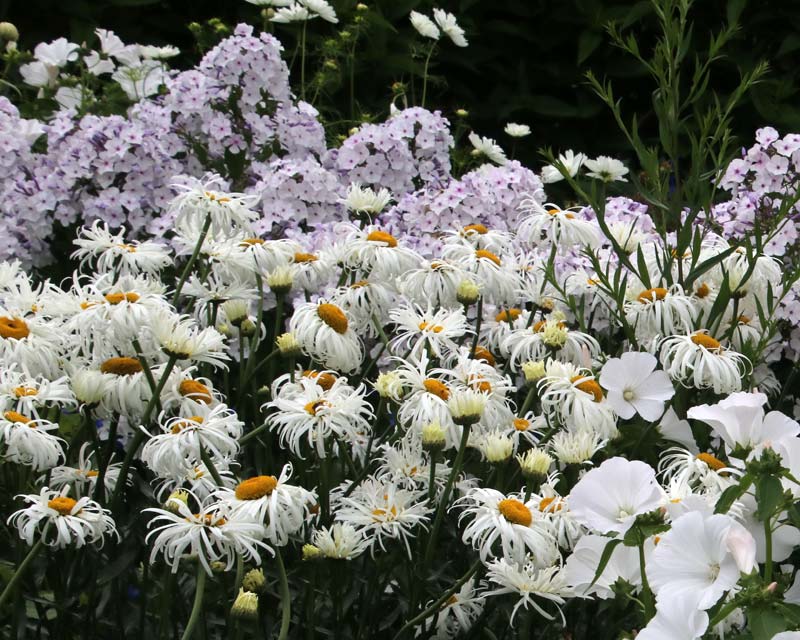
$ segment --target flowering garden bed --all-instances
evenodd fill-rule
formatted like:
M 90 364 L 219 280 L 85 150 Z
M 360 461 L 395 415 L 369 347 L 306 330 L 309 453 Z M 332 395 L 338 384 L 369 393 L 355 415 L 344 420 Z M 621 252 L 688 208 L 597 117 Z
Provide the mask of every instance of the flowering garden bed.
M 613 113 L 631 147 L 628 161 L 545 150 L 541 167 L 525 167 L 495 141 L 468 130 L 467 115 L 426 109 L 430 66 L 440 48 L 469 46 L 455 16 L 442 10 L 409 15 L 423 59 L 419 74 L 394 85 L 388 115 L 341 131 L 320 115 L 326 84 L 306 66 L 306 25 L 340 20 L 325 0 L 302 0 L 262 11 L 263 29 L 244 24 L 219 35 L 191 70 L 171 70 L 172 47 L 129 45 L 102 29 L 92 47 L 60 39 L 19 52 L 14 25 L 0 24 L 7 80 L 0 106 L 2 220 L 0 224 L 0 508 L 0 608 L 4 637 L 303 638 L 633 638 L 800 638 L 800 587 L 796 578 L 800 517 L 800 430 L 797 386 L 798 318 L 797 212 L 800 136 L 763 126 L 746 149 L 737 150 L 728 128 L 736 103 L 765 70 L 759 67 L 726 99 L 706 96 L 714 61 L 736 25 L 727 25 L 696 62 L 683 56 L 690 32 L 684 3 L 654 2 L 662 34 L 650 53 L 611 27 L 611 40 L 645 66 L 656 86 L 657 146 L 648 143 L 609 85 L 591 75 L 588 80 Z M 300 29 L 293 56 L 271 32 L 277 23 Z M 348 10 L 348 30 L 365 24 L 372 9 L 361 4 Z M 508 123 L 509 148 L 527 143 L 528 126 Z

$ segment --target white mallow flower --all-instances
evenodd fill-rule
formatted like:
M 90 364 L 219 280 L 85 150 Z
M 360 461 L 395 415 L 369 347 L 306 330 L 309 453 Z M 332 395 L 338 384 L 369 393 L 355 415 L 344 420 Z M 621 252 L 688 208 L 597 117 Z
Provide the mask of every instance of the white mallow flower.
M 640 461 L 629 461 L 619 456 L 605 461 L 597 468 L 586 473 L 572 490 L 569 496 L 570 510 L 575 520 L 595 532 L 602 534 L 612 532 L 623 534 L 632 526 L 637 516 L 658 509 L 662 501 L 662 491 L 656 480 L 655 471 L 648 465 Z
M 505 125 L 504 132 L 511 137 L 516 138 L 520 138 L 525 137 L 531 134 L 531 130 L 528 125 L 509 122 Z
M 438 27 L 436 25 L 430 18 L 416 11 L 411 11 L 409 18 L 414 28 L 421 36 L 435 40 L 439 40 L 441 34 Z
M 499 165 L 505 165 L 507 161 L 506 155 L 502 149 L 493 139 L 486 137 L 482 137 L 471 131 L 468 137 L 469 141 L 472 145 L 474 149 L 474 153 L 478 155 L 484 155 L 492 161 Z
M 68 63 L 77 59 L 79 46 L 61 37 L 49 43 L 39 43 L 34 50 L 34 61 L 20 67 L 20 72 L 25 82 L 30 85 L 36 87 L 53 86 L 59 75 L 59 70 Z
M 655 371 L 659 361 L 652 355 L 644 352 L 625 352 L 621 357 L 608 360 L 603 367 L 599 379 L 600 385 L 608 391 L 607 400 L 617 414 L 624 419 L 630 419 L 637 413 L 647 420 L 652 422 L 660 418 L 664 411 L 664 403 L 675 395 L 674 389 L 669 377 L 664 371 Z
M 684 595 L 692 598 L 698 609 L 706 610 L 714 606 L 725 593 L 735 588 L 741 573 L 748 573 L 758 566 L 755 561 L 756 544 L 751 534 L 740 524 L 727 515 L 717 514 L 708 516 L 696 511 L 692 511 L 676 519 L 668 532 L 662 535 L 647 567 L 648 579 L 656 594 L 659 604 Z
M 800 424 L 779 411 L 772 411 L 765 415 L 763 406 L 767 401 L 767 396 L 762 393 L 739 392 L 730 395 L 714 405 L 701 405 L 688 409 L 687 418 L 707 423 L 724 442 L 729 453 L 737 447 L 752 451 L 756 456 L 764 447 L 797 437 L 800 433 Z
M 458 25 L 454 15 L 439 8 L 433 8 L 434 19 L 443 33 L 447 35 L 456 46 L 461 47 L 467 47 L 468 43 L 464 35 L 464 30 Z
M 606 156 L 601 156 L 595 159 L 585 159 L 583 164 L 589 170 L 586 175 L 593 178 L 601 180 L 605 182 L 619 181 L 628 182 L 624 176 L 629 173 L 629 169 L 619 160 Z
M 638 589 L 641 585 L 641 576 L 638 549 L 621 545 L 616 547 L 600 575 L 595 579 L 602 555 L 610 539 L 600 535 L 584 535 L 580 539 L 566 562 L 564 570 L 567 581 L 578 596 L 589 596 L 594 595 L 601 599 L 615 598 L 612 586 L 620 579 Z M 645 558 L 649 557 L 654 547 L 653 542 L 649 538 L 645 545 Z
M 48 546 L 62 548 L 73 545 L 79 547 L 89 543 L 102 542 L 106 535 L 118 535 L 109 511 L 87 497 L 76 500 L 67 496 L 67 488 L 59 492 L 43 487 L 38 494 L 24 494 L 17 496 L 23 498 L 29 505 L 9 516 L 8 524 L 16 527 L 20 537 L 31 547 L 34 543 L 34 538 L 39 538 Z
M 168 79 L 162 63 L 156 60 L 144 60 L 134 65 L 119 67 L 112 75 L 112 79 L 118 83 L 129 99 L 137 101 L 141 99 L 158 93 L 159 89 Z
M 575 154 L 572 150 L 569 150 L 559 155 L 557 159 L 566 169 L 570 177 L 574 177 L 585 162 L 588 157 L 582 153 Z M 560 181 L 564 179 L 564 177 L 559 169 L 553 165 L 548 165 L 542 168 L 541 177 L 543 183 L 552 183 Z
M 636 636 L 637 640 L 695 640 L 702 637 L 707 629 L 709 622 L 708 614 L 704 611 L 697 608 L 696 602 L 691 593 L 679 593 L 670 598 L 658 601 L 655 615 L 641 631 Z

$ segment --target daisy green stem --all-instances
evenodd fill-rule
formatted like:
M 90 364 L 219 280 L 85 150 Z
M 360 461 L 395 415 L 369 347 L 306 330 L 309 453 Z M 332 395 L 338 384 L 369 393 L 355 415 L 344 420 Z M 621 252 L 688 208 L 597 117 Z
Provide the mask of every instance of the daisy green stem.
M 435 493 L 435 477 L 437 458 L 437 453 L 439 453 L 435 450 L 430 452 L 430 461 L 429 465 L 430 469 L 429 479 L 428 500 L 432 503 Z
M 263 423 L 251 431 L 243 435 L 239 440 L 240 446 L 243 446 L 246 442 L 255 437 L 264 431 L 269 427 L 268 423 Z
M 281 598 L 281 606 L 282 610 L 280 631 L 279 631 L 278 640 L 285 640 L 288 636 L 289 627 L 291 615 L 291 599 L 289 589 L 287 576 L 285 568 L 279 548 L 276 548 L 276 553 L 275 558 L 278 569 Z
M 222 479 L 211 457 L 203 446 L 201 444 L 200 451 L 202 461 L 206 466 L 214 480 L 217 484 L 220 487 L 224 486 Z
M 476 311 L 476 318 L 475 335 L 473 340 L 470 354 L 470 358 L 474 358 L 475 352 L 477 348 L 480 336 L 480 331 L 483 318 L 483 295 L 478 299 Z
M 184 285 L 190 274 L 193 267 L 196 262 L 211 225 L 211 215 L 207 213 L 198 241 L 191 256 L 184 269 L 175 290 L 172 301 L 173 306 L 177 307 L 181 292 Z
M 35 558 L 45 545 L 41 537 L 31 548 L 10 579 L 0 596 L 0 611 L 4 604 L 13 593 L 16 584 L 20 581 L 29 565 Z
M 649 585 L 646 573 L 644 545 L 644 541 L 641 541 L 638 546 L 639 561 L 642 585 L 642 600 L 644 604 L 644 612 L 646 621 L 649 621 L 655 614 L 655 607 L 653 594 Z
M 423 72 L 423 85 L 421 103 L 421 107 L 425 108 L 427 88 L 428 78 L 428 71 L 431 58 L 437 44 L 435 43 L 431 45 L 425 61 Z
M 138 338 L 133 338 L 132 343 L 137 354 L 137 358 L 142 366 L 143 372 L 150 388 L 151 392 L 155 390 L 156 384 L 149 366 L 143 354 L 143 350 L 139 341 Z
M 535 397 L 536 391 L 536 385 L 534 384 L 530 386 L 522 407 L 519 412 L 519 417 L 523 417 L 530 407 Z
M 194 601 L 190 617 L 183 634 L 180 640 L 189 640 L 193 635 L 194 629 L 199 620 L 202 607 L 202 603 L 207 575 L 205 570 L 198 560 L 197 569 L 197 573 L 195 595 Z
M 468 441 L 471 424 L 468 424 L 462 426 L 462 435 L 457 455 L 440 500 L 425 553 L 423 565 L 423 574 L 427 574 L 427 568 L 432 560 L 437 540 L 439 530 L 446 511 L 452 489 L 456 478 L 460 472 L 463 462 Z
M 480 560 L 476 560 L 467 572 L 454 584 L 437 600 L 420 614 L 407 622 L 405 624 L 394 637 L 393 640 L 398 640 L 406 630 L 415 626 L 419 623 L 431 616 L 436 614 L 452 595 L 456 593 L 478 570 L 481 564 Z
M 104 452 L 98 451 L 98 472 L 95 483 L 94 500 L 102 503 L 105 499 L 105 486 L 104 481 L 107 469 L 111 459 L 116 440 L 120 415 L 115 412 L 112 416 L 109 427 L 108 436 Z
M 773 562 L 772 558 L 773 552 L 773 541 L 772 534 L 771 517 L 767 517 L 764 521 L 765 545 L 765 572 L 764 576 L 765 582 L 769 584 L 772 580 L 773 568 Z
M 123 460 L 120 470 L 119 476 L 114 489 L 110 503 L 112 512 L 115 509 L 121 496 L 123 488 L 126 484 L 127 476 L 134 457 L 145 438 L 146 434 L 142 429 L 138 429 L 135 434 Z M 154 408 L 160 402 L 160 395 L 177 360 L 176 356 L 170 355 L 166 365 L 156 388 L 146 408 L 141 421 L 142 426 L 148 425 Z
M 326 456 L 319 460 L 320 492 L 320 502 L 322 522 L 327 522 L 329 513 L 329 462 L 330 458 L 326 451 Z

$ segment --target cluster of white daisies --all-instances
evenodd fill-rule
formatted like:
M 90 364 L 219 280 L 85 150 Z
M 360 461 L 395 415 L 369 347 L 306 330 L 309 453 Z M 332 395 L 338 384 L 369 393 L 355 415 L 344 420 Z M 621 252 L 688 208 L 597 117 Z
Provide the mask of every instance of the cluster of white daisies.
M 638 639 L 693 638 L 747 627 L 747 591 L 763 573 L 763 597 L 800 604 L 789 558 L 800 537 L 787 512 L 800 493 L 800 424 L 765 405 L 789 399 L 770 365 L 781 358 L 781 339 L 774 313 L 783 292 L 781 263 L 710 233 L 697 232 L 690 248 L 677 254 L 674 235 L 655 233 L 649 220 L 606 223 L 585 209 L 568 210 L 530 198 L 511 234 L 477 224 L 438 231 L 438 255 L 424 256 L 369 220 L 386 208 L 393 195 L 353 185 L 344 202 L 359 223 L 340 224 L 332 244 L 320 248 L 254 236 L 249 225 L 257 219 L 250 196 L 226 192 L 213 180 L 178 187 L 174 238 L 136 242 L 99 224 L 79 232 L 74 276 L 59 284 L 36 280 L 13 263 L 0 264 L 0 452 L 25 506 L 6 517 L 30 550 L 115 544 L 144 506 L 150 532 L 141 541 L 152 563 L 164 562 L 176 573 L 196 561 L 207 575 L 238 568 L 234 610 L 257 616 L 257 573 L 242 578 L 243 564 L 284 570 L 281 555 L 293 563 L 332 559 L 374 563 L 389 555 L 421 579 L 402 588 L 388 573 L 379 593 L 401 604 L 397 628 L 414 620 L 412 632 L 446 638 L 466 633 L 496 597 L 514 624 L 527 617 L 568 625 L 562 609 L 568 602 L 619 597 L 641 610 Z M 765 487 L 778 485 L 766 507 Z

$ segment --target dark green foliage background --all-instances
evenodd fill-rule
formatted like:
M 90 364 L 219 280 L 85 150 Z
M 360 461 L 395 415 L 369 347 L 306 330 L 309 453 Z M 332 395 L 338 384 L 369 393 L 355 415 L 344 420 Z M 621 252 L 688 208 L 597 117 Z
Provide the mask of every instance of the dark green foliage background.
M 648 37 L 656 26 L 649 2 L 613 2 L 609 0 L 440 0 L 437 4 L 424 0 L 364 0 L 379 16 L 359 45 L 356 88 L 359 111 L 379 118 L 387 109 L 393 81 L 407 79 L 411 70 L 421 71 L 422 59 L 409 59 L 408 51 L 416 39 L 406 17 L 412 9 L 428 11 L 435 5 L 453 11 L 466 30 L 471 46 L 461 50 L 447 43 L 441 46 L 433 72 L 437 79 L 429 103 L 443 109 L 449 117 L 459 106 L 470 110 L 469 125 L 482 134 L 494 137 L 508 146 L 501 129 L 508 120 L 530 124 L 534 133 L 517 152 L 517 157 L 530 164 L 537 163 L 537 147 L 572 148 L 590 153 L 625 154 L 625 144 L 609 113 L 584 82 L 583 73 L 588 69 L 614 82 L 615 94 L 623 99 L 627 113 L 638 113 L 646 134 L 654 122 L 650 102 L 651 85 L 638 64 L 610 45 L 603 26 L 612 19 L 637 32 L 643 53 L 648 53 Z M 767 78 L 747 97 L 734 118 L 734 130 L 742 146 L 750 144 L 755 129 L 769 123 L 783 132 L 800 131 L 800 103 L 797 80 L 800 75 L 800 0 L 697 0 L 691 14 L 697 51 L 704 49 L 710 32 L 718 30 L 729 16 L 740 15 L 741 32 L 728 50 L 728 57 L 718 63 L 712 90 L 722 96 L 735 86 L 740 70 L 749 70 L 760 60 L 768 60 L 772 68 Z M 242 19 L 259 24 L 259 8 L 239 0 L 0 0 L 0 19 L 13 21 L 20 28 L 22 48 L 66 34 L 78 42 L 88 39 L 97 25 L 115 30 L 126 42 L 179 45 L 184 53 L 175 66 L 191 66 L 199 57 L 186 24 L 218 17 L 231 26 Z M 348 117 L 345 86 L 322 99 Z M 310 26 L 317 43 L 335 33 L 336 27 L 316 19 Z M 356 0 L 333 0 L 344 24 L 353 18 Z M 278 28 L 278 35 L 291 52 L 295 28 Z M 328 120 L 336 119 L 335 112 L 324 113 Z

